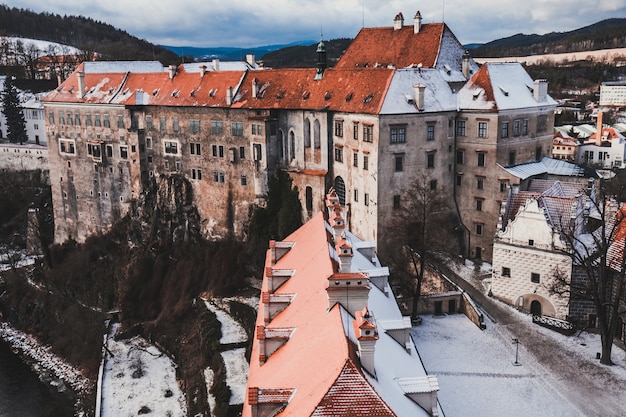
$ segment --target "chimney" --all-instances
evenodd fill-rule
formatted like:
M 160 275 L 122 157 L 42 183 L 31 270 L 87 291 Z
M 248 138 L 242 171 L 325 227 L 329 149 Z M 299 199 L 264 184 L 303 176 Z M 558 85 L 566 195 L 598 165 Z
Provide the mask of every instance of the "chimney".
M 339 272 L 346 273 L 350 272 L 351 266 L 351 262 L 354 255 L 353 250 L 351 243 L 348 239 L 342 237 L 338 241 L 336 247 L 336 251 L 340 261 Z
M 375 363 L 375 347 L 378 336 L 377 327 L 373 316 L 368 310 L 366 305 L 362 310 L 356 311 L 355 318 L 353 325 L 358 344 L 358 354 L 360 358 L 361 366 L 370 374 L 376 378 Z
M 415 106 L 417 107 L 418 111 L 424 111 L 424 99 L 426 86 L 421 84 L 416 84 L 415 86 L 414 84 L 415 98 Z
M 422 23 L 422 19 L 420 11 L 417 11 L 417 12 L 414 18 L 414 33 L 417 34 L 420 32 Z
M 169 65 L 168 69 L 169 73 L 169 79 L 172 81 L 176 73 L 176 66 L 174 65 Z
M 85 86 L 85 75 L 84 71 L 79 71 L 77 75 L 78 79 L 78 85 L 80 96 L 81 98 L 85 96 L 86 89 Z
M 214 71 L 218 71 L 219 69 L 219 60 L 218 58 L 214 58 L 212 61 L 213 69 Z
M 539 79 L 534 81 L 533 98 L 538 102 L 545 102 L 547 98 L 547 80 L 543 79 Z
M 253 98 L 257 98 L 259 89 L 257 77 L 252 80 L 252 96 Z
M 595 143 L 596 143 L 596 146 L 601 146 L 602 144 L 603 123 L 603 113 L 602 111 L 598 111 L 597 119 Z
M 369 292 L 371 288 L 369 282 L 369 278 L 367 274 L 362 272 L 351 273 L 337 272 L 327 278 L 328 283 L 326 289 L 329 309 L 339 302 L 347 311 L 359 311 L 366 307 L 368 303 Z
M 465 50 L 465 51 L 462 57 L 462 72 L 465 78 L 468 79 L 470 78 L 470 55 L 468 50 Z
M 59 67 L 55 68 L 55 71 L 57 79 L 58 86 L 62 86 L 61 85 L 63 81 L 62 77 L 62 73 L 60 69 L 61 68 L 57 68 Z
M 404 18 L 401 12 L 400 12 L 395 16 L 394 21 L 394 31 L 401 30 L 404 24 Z
M 335 243 L 339 241 L 343 232 L 345 229 L 345 222 L 340 205 L 338 203 L 331 209 L 330 218 L 330 225 L 334 232 L 334 237 Z
M 204 74 L 205 76 L 207 70 L 207 66 L 205 65 L 201 65 L 200 68 L 200 76 L 203 77 L 204 77 Z
M 246 63 L 252 67 L 254 68 L 256 65 L 255 55 L 253 54 L 246 54 Z
M 226 105 L 230 106 L 232 104 L 233 98 L 233 89 L 230 85 L 227 89 L 226 94 Z

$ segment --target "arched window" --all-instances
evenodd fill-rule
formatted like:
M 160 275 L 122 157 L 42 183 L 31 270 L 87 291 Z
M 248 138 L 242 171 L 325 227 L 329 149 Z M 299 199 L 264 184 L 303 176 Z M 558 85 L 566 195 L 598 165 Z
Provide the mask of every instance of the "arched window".
M 290 131 L 289 136 L 289 150 L 290 160 L 294 160 L 295 158 L 295 135 L 293 131 Z
M 282 130 L 279 130 L 278 134 L 278 138 L 279 156 L 282 161 L 285 157 L 285 150 L 284 135 Z
M 305 189 L 306 209 L 309 217 L 312 216 L 313 206 L 313 196 L 312 187 L 308 186 Z
M 345 207 L 345 183 L 341 176 L 336 176 L 334 180 L 334 188 L 338 197 L 340 205 Z
M 535 300 L 534 299 L 531 303 L 530 307 L 530 311 L 532 315 L 541 316 L 542 312 L 542 309 L 541 304 L 539 301 Z
M 311 145 L 311 127 L 310 122 L 308 118 L 306 118 L 304 122 L 304 144 L 305 148 L 309 148 Z
M 314 122 L 314 147 L 316 148 L 320 148 L 320 124 L 319 120 L 316 119 Z

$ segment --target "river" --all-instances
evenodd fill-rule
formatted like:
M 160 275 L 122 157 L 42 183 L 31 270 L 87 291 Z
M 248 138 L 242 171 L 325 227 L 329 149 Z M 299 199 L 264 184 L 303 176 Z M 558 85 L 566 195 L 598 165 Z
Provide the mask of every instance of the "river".
M 50 387 L 40 381 L 27 365 L 23 363 L 19 357 L 13 353 L 5 342 L 0 340 L 0 417 L 71 417 L 73 413 L 73 406 L 67 399 L 53 392 Z

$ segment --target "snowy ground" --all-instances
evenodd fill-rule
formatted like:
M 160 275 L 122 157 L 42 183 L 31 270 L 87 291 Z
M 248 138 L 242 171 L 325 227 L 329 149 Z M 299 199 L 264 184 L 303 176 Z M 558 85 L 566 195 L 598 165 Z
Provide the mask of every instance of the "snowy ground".
M 519 366 L 515 366 L 515 347 L 505 328 L 488 321 L 486 330 L 481 331 L 463 315 L 441 316 L 424 316 L 421 326 L 413 327 L 412 335 L 428 373 L 437 375 L 440 386 L 439 399 L 446 417 L 490 417 L 527 415 L 532 416 L 585 416 L 582 412 L 562 395 L 561 386 L 555 383 L 554 376 L 529 356 L 522 343 L 519 352 Z M 599 336 L 586 333 L 580 336 L 567 337 L 537 326 L 537 331 L 559 340 L 563 347 L 563 354 L 583 356 L 590 362 L 595 361 L 595 354 L 600 348 Z M 617 365 L 610 368 L 616 378 L 626 383 L 626 352 L 614 347 L 613 358 Z M 617 409 L 615 416 L 621 415 Z M 600 378 L 597 384 L 603 384 Z
M 147 414 L 168 417 L 186 416 L 186 405 L 184 395 L 177 381 L 175 371 L 175 364 L 164 354 L 141 337 L 135 335 L 132 339 L 116 341 L 110 338 L 107 343 L 108 350 L 103 375 L 101 417 L 118 417 L 135 416 L 139 414 Z

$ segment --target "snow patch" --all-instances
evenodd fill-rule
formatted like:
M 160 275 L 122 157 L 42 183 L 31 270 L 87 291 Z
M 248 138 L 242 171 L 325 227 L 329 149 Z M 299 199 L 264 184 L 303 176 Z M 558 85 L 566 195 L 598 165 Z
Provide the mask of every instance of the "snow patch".
M 245 356 L 245 348 L 237 348 L 239 349 L 230 350 L 222 352 L 222 356 L 225 364 L 227 377 L 226 382 L 231 391 L 231 395 L 229 405 L 234 405 L 243 404 L 247 380 L 249 366 Z

